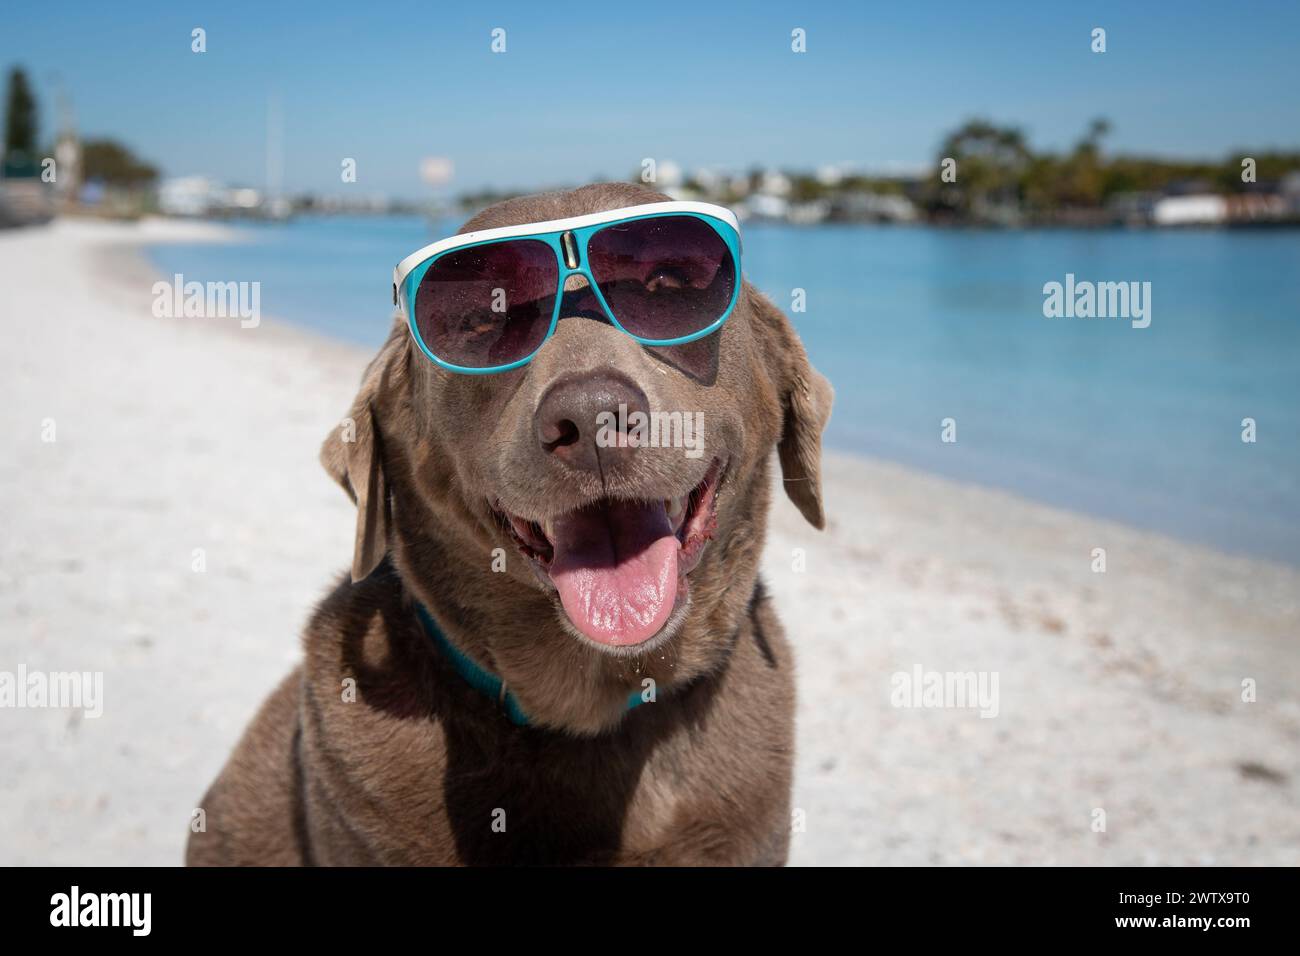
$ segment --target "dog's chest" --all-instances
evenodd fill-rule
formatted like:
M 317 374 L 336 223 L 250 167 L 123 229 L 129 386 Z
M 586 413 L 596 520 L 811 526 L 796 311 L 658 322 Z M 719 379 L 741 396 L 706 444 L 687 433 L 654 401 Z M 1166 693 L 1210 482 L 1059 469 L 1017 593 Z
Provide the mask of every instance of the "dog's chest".
M 547 746 L 521 745 L 484 749 L 481 741 L 440 727 L 435 741 L 405 740 L 402 729 L 387 737 L 383 751 L 351 768 L 365 776 L 320 780 L 309 786 L 310 815 L 318 862 L 439 865 L 674 864 L 703 849 L 706 857 L 730 857 L 738 832 L 754 824 L 745 814 L 719 813 L 718 794 L 736 791 L 738 781 L 711 775 L 707 761 L 687 760 L 693 772 L 684 775 L 683 744 L 673 741 L 657 751 L 561 738 Z

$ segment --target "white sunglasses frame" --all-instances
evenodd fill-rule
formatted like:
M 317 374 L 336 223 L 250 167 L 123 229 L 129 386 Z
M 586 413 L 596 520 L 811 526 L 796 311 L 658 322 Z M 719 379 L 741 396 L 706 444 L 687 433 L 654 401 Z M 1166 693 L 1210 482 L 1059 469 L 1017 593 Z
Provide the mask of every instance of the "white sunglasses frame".
M 697 201 L 666 201 L 623 207 L 580 216 L 494 228 L 455 235 L 424 246 L 405 257 L 395 267 L 393 275 L 394 301 L 396 305 L 398 290 L 408 274 L 424 261 L 454 249 L 484 242 L 551 232 L 562 232 L 645 215 L 666 215 L 674 213 L 689 213 L 709 216 L 726 222 L 740 236 L 739 223 L 734 213 L 725 207 Z

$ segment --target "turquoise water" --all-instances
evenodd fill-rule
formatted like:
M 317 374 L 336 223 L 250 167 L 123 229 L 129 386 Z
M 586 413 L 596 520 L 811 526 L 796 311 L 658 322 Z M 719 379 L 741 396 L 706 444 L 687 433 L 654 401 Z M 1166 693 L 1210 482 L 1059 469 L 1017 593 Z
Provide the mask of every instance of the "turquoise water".
M 1219 547 L 1300 565 L 1300 232 L 957 231 L 894 227 L 753 225 L 745 228 L 745 272 L 793 318 L 815 365 L 830 378 L 838 394 L 827 441 L 833 447 L 898 461 L 958 479 L 1002 487 L 1039 500 Z M 259 280 L 262 311 L 364 345 L 377 346 L 389 328 L 391 268 L 402 256 L 445 233 L 419 219 L 310 219 L 241 228 L 251 241 L 232 245 L 160 246 L 151 251 L 159 269 L 201 281 Z M 1044 318 L 1042 285 L 1065 280 L 1066 272 L 1081 280 L 1151 282 L 1151 326 L 1134 330 L 1128 320 Z M 1256 419 L 1259 440 L 1243 444 L 1241 421 Z M 791 313 L 793 289 L 806 290 L 807 312 Z M 939 440 L 944 418 L 956 420 L 956 443 Z

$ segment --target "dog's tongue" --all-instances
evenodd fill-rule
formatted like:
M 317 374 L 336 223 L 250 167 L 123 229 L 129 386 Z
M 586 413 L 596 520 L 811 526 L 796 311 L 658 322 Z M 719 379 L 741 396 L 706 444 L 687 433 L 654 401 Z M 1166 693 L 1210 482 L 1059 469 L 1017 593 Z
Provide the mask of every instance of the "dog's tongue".
M 549 573 L 558 591 L 567 616 L 577 629 L 594 641 L 611 646 L 635 645 L 649 639 L 663 627 L 674 607 L 677 589 L 678 543 L 662 503 L 613 502 L 573 512 L 557 520 L 552 530 L 553 558 Z

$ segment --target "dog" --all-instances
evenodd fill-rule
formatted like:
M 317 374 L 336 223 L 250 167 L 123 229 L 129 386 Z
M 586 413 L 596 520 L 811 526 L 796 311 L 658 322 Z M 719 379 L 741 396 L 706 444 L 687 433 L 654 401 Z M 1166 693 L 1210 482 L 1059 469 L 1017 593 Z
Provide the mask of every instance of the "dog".
M 814 527 L 825 527 L 820 474 L 821 439 L 834 396 L 781 311 L 746 282 L 722 328 L 691 343 L 657 347 L 639 344 L 582 301 L 584 280 L 569 278 L 555 331 L 529 364 L 495 375 L 459 375 L 436 366 L 415 347 L 401 315 L 367 371 L 348 416 L 326 437 L 322 465 L 357 504 L 354 567 L 318 605 L 303 635 L 304 660 L 267 699 L 202 801 L 207 826 L 188 837 L 189 865 L 783 865 L 788 854 L 794 737 L 794 660 L 758 573 L 776 449 L 786 494 Z M 653 635 L 629 644 L 593 640 L 546 574 L 537 553 L 575 521 L 581 533 L 620 535 L 621 509 L 658 508 L 659 501 L 680 520 L 679 583 L 671 614 Z M 499 202 L 471 219 L 461 232 L 539 222 L 669 199 L 629 183 L 597 185 Z M 693 458 L 672 447 L 599 447 L 590 422 L 618 407 L 698 411 L 707 426 L 706 454 Z M 558 442 L 556 422 L 570 431 Z

